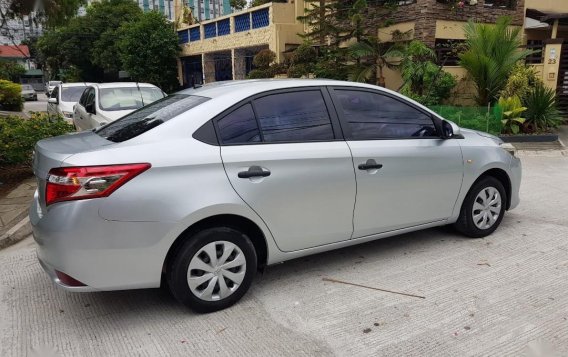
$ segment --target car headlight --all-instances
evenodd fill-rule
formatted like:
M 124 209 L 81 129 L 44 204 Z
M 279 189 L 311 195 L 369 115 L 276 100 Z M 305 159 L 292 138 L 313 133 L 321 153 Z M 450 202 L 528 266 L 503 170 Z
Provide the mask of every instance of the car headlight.
M 499 146 L 513 156 L 516 156 L 516 151 L 517 151 L 515 147 L 510 143 L 501 143 Z
M 63 111 L 62 114 L 63 112 L 63 116 L 69 119 L 72 119 L 73 118 L 73 114 L 74 113 L 70 112 Z

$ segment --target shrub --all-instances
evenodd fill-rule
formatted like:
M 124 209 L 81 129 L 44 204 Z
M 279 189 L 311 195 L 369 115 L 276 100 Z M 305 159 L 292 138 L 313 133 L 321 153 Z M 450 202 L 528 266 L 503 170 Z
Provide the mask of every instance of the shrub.
M 272 63 L 273 62 L 274 62 L 276 58 L 276 54 L 272 51 L 268 49 L 265 49 L 260 51 L 254 56 L 253 61 L 254 66 L 258 68 L 259 69 L 268 69 Z
M 301 63 L 299 64 L 294 64 L 288 68 L 287 75 L 290 78 L 298 78 L 307 77 L 311 71 L 309 65 Z
M 507 97 L 518 96 L 522 102 L 524 101 L 531 90 L 540 81 L 537 76 L 536 70 L 531 66 L 526 65 L 522 62 L 518 62 L 513 68 L 505 86 L 500 96 Z
M 555 90 L 545 86 L 542 82 L 538 81 L 534 87 L 533 90 L 529 91 L 525 98 L 524 103 L 527 108 L 526 114 L 526 120 L 523 128 L 526 132 L 545 131 L 551 128 L 557 127 L 562 122 L 562 117 L 556 106 L 556 95 Z
M 61 118 L 54 121 L 49 120 L 47 113 L 32 113 L 30 119 L 25 119 L 15 116 L 0 117 L 0 145 L 2 146 L 0 152 L 0 166 L 21 164 L 26 165 L 31 165 L 31 158 L 35 143 L 40 140 L 46 138 L 61 135 L 72 131 L 73 127 Z
M 0 109 L 10 111 L 21 111 L 23 108 L 23 101 L 21 97 L 21 85 L 10 81 L 4 80 L 0 80 Z
M 420 80 L 422 84 L 420 90 L 421 94 L 413 91 L 412 88 L 417 86 L 411 82 L 407 82 L 402 88 L 401 93 L 425 105 L 435 105 L 439 104 L 450 97 L 452 89 L 458 84 L 454 76 L 442 70 L 435 64 L 431 62 L 427 62 L 423 67 L 422 76 Z
M 314 47 L 306 43 L 301 45 L 293 51 L 292 60 L 291 58 L 293 64 L 314 64 L 317 60 L 317 52 Z
M 466 107 L 444 106 L 431 106 L 430 109 L 431 109 L 445 118 L 454 122 L 463 128 L 467 128 L 487 132 L 498 136 L 502 130 L 501 116 L 498 112 L 492 111 L 488 111 L 488 107 Z
M 249 73 L 247 77 L 249 79 L 259 79 L 272 78 L 274 77 L 273 72 L 269 69 L 254 69 L 249 72 Z

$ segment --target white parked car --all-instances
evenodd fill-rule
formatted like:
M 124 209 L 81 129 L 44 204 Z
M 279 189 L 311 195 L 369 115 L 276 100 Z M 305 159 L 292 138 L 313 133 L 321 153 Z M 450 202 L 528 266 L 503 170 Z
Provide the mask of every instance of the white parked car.
M 99 127 L 122 117 L 140 108 L 166 96 L 162 90 L 155 86 L 147 83 L 125 82 L 114 83 L 90 84 L 84 92 L 74 109 L 73 121 L 78 131 L 87 130 Z
M 73 120 L 73 109 L 79 100 L 85 90 L 91 83 L 79 82 L 81 83 L 61 83 L 56 86 L 52 92 L 47 105 L 47 112 L 51 119 L 61 115 L 66 121 L 71 123 Z
M 62 83 L 62 81 L 47 81 L 45 87 L 45 91 L 48 96 L 51 96 L 52 91 L 56 88 L 55 87 Z

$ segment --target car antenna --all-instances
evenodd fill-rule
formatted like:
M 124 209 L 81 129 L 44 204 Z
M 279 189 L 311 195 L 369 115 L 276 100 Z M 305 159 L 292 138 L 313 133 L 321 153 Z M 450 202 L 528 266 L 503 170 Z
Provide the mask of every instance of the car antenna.
M 145 106 L 143 97 L 139 86 L 138 82 L 136 82 L 136 85 L 141 98 L 142 103 L 142 107 L 144 107 Z

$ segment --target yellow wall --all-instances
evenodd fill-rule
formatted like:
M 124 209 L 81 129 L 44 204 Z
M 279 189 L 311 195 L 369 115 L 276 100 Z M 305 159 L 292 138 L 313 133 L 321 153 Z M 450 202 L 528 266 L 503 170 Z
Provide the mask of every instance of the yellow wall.
M 568 0 L 525 0 L 525 8 L 529 8 L 534 9 L 541 11 L 548 11 L 558 13 L 568 13 Z
M 435 37 L 442 39 L 465 39 L 464 25 L 467 23 L 463 22 L 456 21 L 436 20 L 436 28 Z
M 392 32 L 397 30 L 403 33 L 410 31 L 412 31 L 410 38 L 414 38 L 413 33 L 415 26 L 415 22 L 402 22 L 383 28 L 378 29 L 378 37 L 380 41 L 384 42 L 388 42 L 392 41 Z

